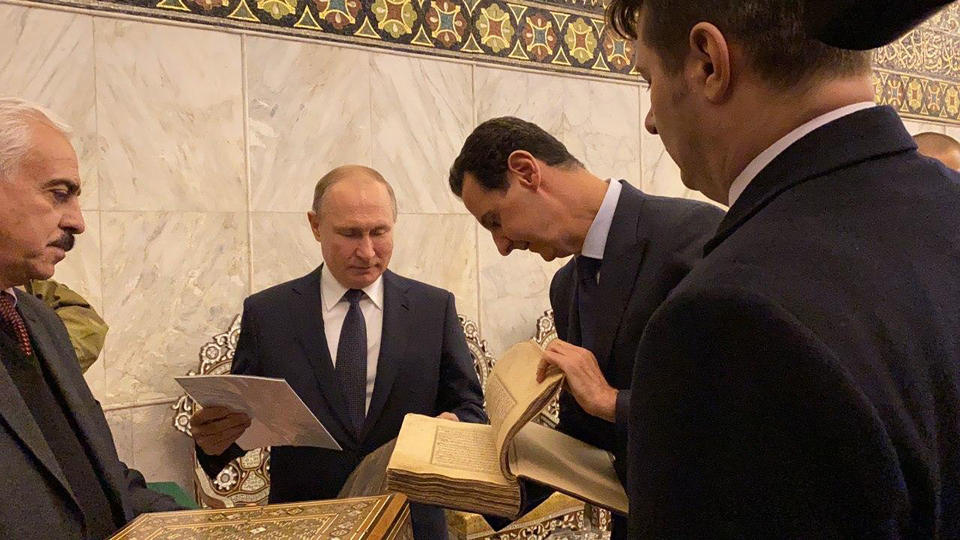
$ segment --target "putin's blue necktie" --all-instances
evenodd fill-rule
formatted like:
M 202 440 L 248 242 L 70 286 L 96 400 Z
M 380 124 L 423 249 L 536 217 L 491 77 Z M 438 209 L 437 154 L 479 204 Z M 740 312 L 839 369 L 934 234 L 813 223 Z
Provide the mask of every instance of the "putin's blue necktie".
M 338 345 L 335 370 L 338 382 L 346 400 L 347 411 L 355 432 L 359 435 L 365 418 L 367 355 L 367 341 L 365 320 L 360 307 L 360 301 L 364 296 L 364 291 L 357 289 L 351 289 L 346 292 L 343 299 L 349 302 L 349 308 L 343 322 Z

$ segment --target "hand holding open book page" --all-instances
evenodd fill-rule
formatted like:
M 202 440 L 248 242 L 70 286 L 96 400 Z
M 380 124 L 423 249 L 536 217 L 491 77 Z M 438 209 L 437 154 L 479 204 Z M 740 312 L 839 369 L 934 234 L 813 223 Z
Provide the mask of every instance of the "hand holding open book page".
M 522 508 L 518 476 L 544 484 L 557 490 L 620 513 L 627 512 L 627 498 L 614 470 L 612 455 L 564 434 L 529 422 L 541 412 L 560 388 L 564 377 L 560 372 L 550 373 L 540 384 L 535 379 L 542 351 L 532 340 L 512 346 L 494 366 L 485 388 L 486 406 L 491 425 L 468 424 L 412 414 L 406 416 L 387 470 L 387 489 L 405 493 L 410 500 L 473 512 L 516 518 Z

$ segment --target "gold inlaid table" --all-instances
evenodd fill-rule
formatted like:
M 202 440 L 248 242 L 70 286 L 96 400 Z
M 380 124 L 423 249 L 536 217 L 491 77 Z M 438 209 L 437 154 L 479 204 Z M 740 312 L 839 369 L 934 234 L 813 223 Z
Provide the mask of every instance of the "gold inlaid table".
M 238 539 L 275 540 L 283 539 L 326 540 L 413 540 L 409 507 L 405 496 L 397 493 L 377 496 L 261 506 L 251 506 L 223 509 L 193 510 L 144 514 L 138 517 L 115 535 L 113 539 L 134 540 Z

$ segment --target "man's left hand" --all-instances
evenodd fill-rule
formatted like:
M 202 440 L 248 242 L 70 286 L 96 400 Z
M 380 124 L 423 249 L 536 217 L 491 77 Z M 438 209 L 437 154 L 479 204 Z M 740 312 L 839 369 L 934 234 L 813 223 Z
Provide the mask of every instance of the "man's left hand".
M 450 412 L 444 412 L 437 415 L 437 419 L 438 418 L 459 422 L 460 421 L 458 417 L 454 413 Z
M 540 383 L 545 377 L 550 366 L 555 366 L 565 373 L 566 387 L 583 409 L 589 414 L 614 423 L 616 416 L 616 403 L 618 391 L 608 384 L 593 353 L 587 349 L 570 344 L 559 339 L 556 339 L 549 343 L 542 356 L 537 372 L 537 379 Z

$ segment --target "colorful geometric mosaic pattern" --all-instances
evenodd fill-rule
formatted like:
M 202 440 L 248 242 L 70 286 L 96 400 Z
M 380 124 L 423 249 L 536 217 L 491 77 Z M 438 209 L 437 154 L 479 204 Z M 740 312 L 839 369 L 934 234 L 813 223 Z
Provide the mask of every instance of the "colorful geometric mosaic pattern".
M 36 0 L 42 2 L 129 13 L 150 17 L 179 20 L 304 37 L 325 41 L 344 42 L 438 56 L 457 57 L 479 62 L 509 64 L 543 70 L 578 73 L 597 77 L 637 81 L 632 65 L 633 45 L 616 34 L 604 21 L 602 0 Z M 950 6 L 895 43 L 876 52 L 876 101 L 895 107 L 903 116 L 960 124 L 960 3 Z
M 930 120 L 960 123 L 960 4 L 954 4 L 932 18 L 917 29 L 894 43 L 876 52 L 874 58 L 875 70 L 875 92 L 877 101 L 894 107 L 904 116 Z
M 329 41 L 347 41 L 371 46 L 494 62 L 636 80 L 631 71 L 632 45 L 606 27 L 600 0 L 548 0 L 548 4 L 529 1 L 471 0 L 39 0 L 46 3 L 61 3 L 158 17 L 289 34 Z

